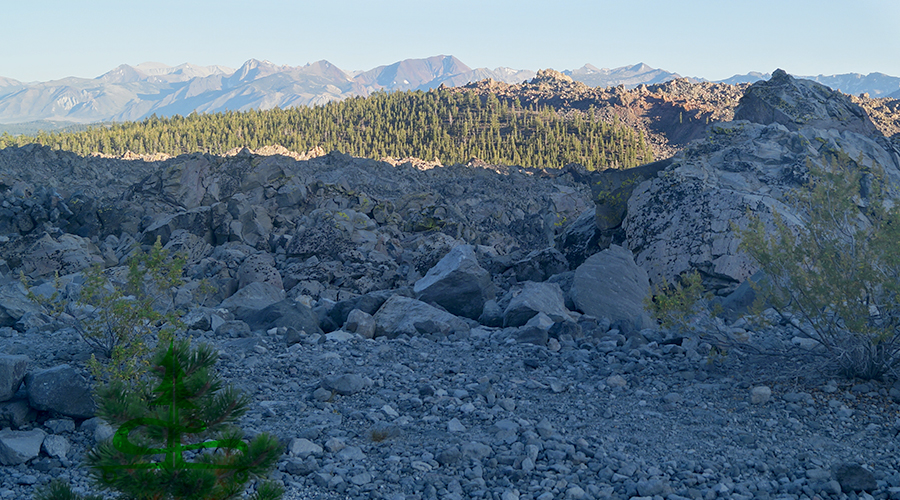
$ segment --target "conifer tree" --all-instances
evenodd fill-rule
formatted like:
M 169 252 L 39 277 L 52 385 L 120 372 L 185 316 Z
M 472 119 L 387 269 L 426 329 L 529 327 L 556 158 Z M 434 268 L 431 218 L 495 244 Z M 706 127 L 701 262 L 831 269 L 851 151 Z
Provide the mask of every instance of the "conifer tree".
M 231 387 L 225 387 L 212 369 L 218 357 L 209 346 L 201 345 L 193 350 L 187 340 L 173 340 L 168 347 L 156 351 L 150 373 L 153 380 L 130 384 L 120 381 L 113 381 L 98 388 L 98 415 L 118 427 L 115 437 L 98 445 L 87 454 L 86 461 L 92 470 L 92 476 L 101 487 L 119 492 L 129 500 L 224 500 L 241 497 L 250 478 L 259 478 L 255 493 L 246 498 L 256 500 L 277 500 L 284 492 L 276 483 L 261 479 L 271 471 L 283 449 L 277 439 L 263 433 L 246 443 L 241 430 L 233 424 L 247 411 L 249 399 Z M 36 496 L 37 500 L 81 499 L 60 483 L 55 483 Z

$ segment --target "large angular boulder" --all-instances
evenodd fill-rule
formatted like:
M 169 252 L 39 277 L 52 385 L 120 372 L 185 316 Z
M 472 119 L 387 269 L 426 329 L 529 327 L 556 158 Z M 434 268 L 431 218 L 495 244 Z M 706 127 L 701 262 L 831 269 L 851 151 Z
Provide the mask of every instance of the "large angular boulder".
M 16 393 L 24 378 L 28 361 L 28 356 L 0 354 L 0 402 L 10 400 Z
M 394 295 L 413 296 L 412 291 L 407 289 L 403 290 L 381 290 L 370 292 L 361 296 L 343 300 L 336 303 L 327 311 L 326 315 L 336 327 L 341 327 L 349 318 L 349 313 L 356 309 L 373 316 L 385 302 Z
M 76 418 L 89 418 L 94 416 L 96 408 L 92 395 L 91 385 L 85 377 L 68 364 L 28 373 L 25 380 L 30 406 L 41 411 L 54 411 L 60 414 Z
M 161 215 L 155 218 L 152 224 L 146 228 L 141 238 L 143 244 L 152 244 L 159 238 L 163 246 L 167 244 L 172 236 L 179 230 L 188 232 L 207 242 L 213 242 L 212 213 L 210 207 L 198 207 L 185 211 Z
M 104 260 L 98 247 L 88 239 L 73 234 L 65 233 L 55 238 L 46 233 L 35 242 L 23 257 L 22 271 L 27 275 L 33 277 L 51 276 L 55 274 L 66 275 L 80 271 L 95 264 L 102 264 Z
M 41 446 L 47 434 L 43 431 L 39 429 L 34 429 L 26 431 L 4 429 L 0 431 L 0 464 L 7 466 L 22 464 L 40 455 Z
M 543 313 L 556 322 L 570 320 L 569 312 L 566 308 L 563 294 L 558 284 L 546 282 L 526 282 L 523 287 L 510 301 L 503 313 L 503 323 L 505 327 L 512 327 L 525 325 L 530 319 L 539 313 Z
M 14 429 L 18 429 L 23 427 L 29 422 L 34 420 L 37 412 L 28 405 L 27 399 L 14 399 L 0 403 L 0 429 L 8 427 Z
M 407 297 L 396 295 L 388 299 L 374 315 L 376 325 L 375 336 L 387 336 L 391 338 L 404 334 L 412 336 L 426 334 L 448 334 L 456 332 L 468 332 L 470 329 L 466 322 L 460 318 L 421 301 Z
M 0 285 L 0 327 L 14 326 L 26 313 L 36 313 L 40 311 L 40 307 L 32 301 L 28 299 L 26 290 L 23 284 L 18 281 L 11 281 L 4 284 Z
M 530 281 L 540 282 L 545 281 L 554 275 L 565 272 L 569 270 L 569 265 L 565 256 L 555 248 L 549 247 L 544 249 L 532 251 L 526 257 L 515 262 L 513 266 L 517 280 L 521 282 Z
M 272 285 L 279 289 L 284 289 L 282 277 L 280 273 L 275 266 L 275 261 L 271 254 L 262 252 L 247 257 L 241 264 L 237 271 L 238 287 L 242 288 L 247 285 L 254 282 L 264 282 Z
M 705 139 L 693 142 L 671 159 L 663 171 L 636 186 L 628 201 L 626 214 L 622 226 L 625 233 L 624 245 L 634 253 L 636 263 L 648 272 L 651 283 L 673 282 L 681 273 L 697 270 L 704 277 L 704 285 L 722 295 L 729 293 L 758 270 L 757 265 L 739 249 L 740 239 L 732 227 L 747 228 L 750 214 L 757 215 L 768 228 L 774 228 L 773 212 L 779 212 L 788 226 L 802 226 L 803 216 L 785 203 L 787 194 L 809 180 L 809 164 L 826 171 L 839 156 L 848 162 L 848 168 L 867 168 L 875 164 L 884 169 L 888 184 L 900 186 L 900 158 L 890 142 L 871 129 L 847 96 L 814 83 L 794 79 L 780 71 L 768 82 L 757 82 L 748 89 L 736 112 L 737 121 L 710 124 Z
M 598 318 L 607 318 L 613 322 L 622 320 L 633 323 L 639 329 L 652 327 L 653 323 L 645 309 L 643 302 L 650 292 L 649 281 L 646 271 L 636 265 L 630 251 L 618 245 L 611 245 L 609 248 L 590 257 L 576 269 L 571 289 L 569 293 L 575 305 L 580 311 Z
M 577 267 L 588 257 L 600 249 L 601 235 L 596 220 L 596 208 L 592 208 L 585 211 L 565 227 L 564 231 L 556 239 L 556 245 L 565 258 L 570 267 Z
M 428 271 L 424 277 L 415 283 L 414 290 L 417 298 L 423 302 L 436 303 L 454 315 L 475 319 L 481 315 L 486 301 L 495 298 L 495 289 L 489 272 L 479 265 L 472 245 L 458 245 L 452 249 L 433 267 Z
M 319 326 L 319 319 L 308 305 L 288 299 L 286 299 L 270 305 L 260 310 L 251 312 L 241 317 L 253 330 L 266 330 L 276 327 L 291 327 L 299 331 L 304 331 L 308 334 L 317 333 L 323 333 Z
M 218 307 L 230 310 L 236 317 L 241 319 L 261 310 L 284 299 L 284 291 L 269 283 L 261 282 L 253 282 L 240 289 L 231 296 L 224 300 Z

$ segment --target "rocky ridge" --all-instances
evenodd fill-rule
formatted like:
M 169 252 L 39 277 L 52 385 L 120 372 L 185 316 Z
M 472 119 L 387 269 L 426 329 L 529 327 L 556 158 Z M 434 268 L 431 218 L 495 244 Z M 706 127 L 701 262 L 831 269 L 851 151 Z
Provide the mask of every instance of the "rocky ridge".
M 752 199 L 761 215 L 804 176 L 805 160 L 822 161 L 836 150 L 895 169 L 897 144 L 873 132 L 867 116 L 845 98 L 776 72 L 771 81 L 755 86 L 756 103 L 736 110 L 737 121 L 715 124 L 677 156 L 644 172 L 645 180 L 628 190 L 619 241 L 600 230 L 594 200 L 598 176 L 573 166 L 556 172 L 472 164 L 443 167 L 415 161 L 378 162 L 334 153 L 293 158 L 282 151 L 236 151 L 229 156 L 189 155 L 158 161 L 87 158 L 34 146 L 0 151 L 0 424 L 0 497 L 28 498 L 35 487 L 52 477 L 66 478 L 82 491 L 91 488 L 79 463 L 86 450 L 113 431 L 94 416 L 83 366 L 90 352 L 64 317 L 52 318 L 28 300 L 17 276 L 22 272 L 36 293 L 51 294 L 57 272 L 64 296 L 77 296 L 86 266 L 100 263 L 115 280 L 129 254 L 159 239 L 167 248 L 187 255 L 186 284 L 174 292 L 173 304 L 186 310 L 187 334 L 220 349 L 220 372 L 254 399 L 242 424 L 250 434 L 268 430 L 283 439 L 287 450 L 275 474 L 292 498 L 491 499 L 710 498 L 900 498 L 898 452 L 900 383 L 839 381 L 807 370 L 800 353 L 777 364 L 738 351 L 722 357 L 707 342 L 654 328 L 642 308 L 651 283 L 683 267 L 703 269 L 708 283 L 726 293 L 746 274 L 727 224 Z M 780 323 L 759 332 L 741 320 L 719 326 L 759 347 L 792 346 L 792 331 Z M 779 102 L 801 102 L 807 124 L 767 122 Z M 204 294 L 199 281 L 211 282 L 215 291 Z M 548 86 L 561 79 L 544 74 Z
M 592 111 L 602 118 L 611 121 L 617 120 L 642 132 L 649 141 L 657 158 L 668 158 L 690 141 L 700 137 L 710 122 L 732 120 L 734 108 L 748 85 L 732 85 L 712 83 L 693 83 L 686 79 L 678 79 L 654 85 L 640 85 L 630 90 L 622 86 L 603 88 L 591 87 L 554 70 L 540 70 L 532 81 L 519 84 L 512 84 L 491 80 L 483 80 L 450 90 L 461 92 L 472 91 L 481 96 L 492 94 L 502 100 L 512 101 L 518 99 L 523 105 L 550 106 L 561 112 L 571 110 Z
M 774 72 L 771 80 L 751 86 L 736 109 L 733 121 L 713 124 L 707 129 L 705 138 L 694 142 L 665 163 L 660 173 L 636 186 L 628 199 L 627 212 L 622 223 L 625 245 L 634 252 L 636 263 L 648 271 L 652 282 L 672 281 L 681 273 L 696 269 L 704 275 L 707 285 L 723 294 L 731 291 L 756 271 L 754 264 L 738 248 L 739 240 L 731 226 L 748 227 L 750 211 L 773 228 L 773 211 L 779 211 L 789 225 L 802 224 L 802 215 L 784 204 L 784 195 L 801 186 L 808 178 L 810 164 L 825 169 L 840 158 L 856 168 L 880 166 L 893 187 L 900 185 L 900 137 L 886 138 L 877 129 L 864 109 L 845 95 L 813 82 L 794 79 L 781 70 Z

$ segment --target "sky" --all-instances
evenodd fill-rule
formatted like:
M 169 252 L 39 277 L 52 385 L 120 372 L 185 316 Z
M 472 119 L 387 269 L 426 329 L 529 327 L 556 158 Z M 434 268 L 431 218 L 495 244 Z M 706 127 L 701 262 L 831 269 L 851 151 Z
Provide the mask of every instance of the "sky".
M 251 57 L 293 67 L 324 59 L 347 71 L 364 70 L 410 58 L 452 54 L 470 67 L 574 70 L 588 63 L 598 67 L 614 68 L 640 63 L 689 76 L 716 80 L 753 71 L 768 73 L 779 67 L 792 74 L 805 76 L 879 72 L 900 77 L 900 3 L 896 0 L 624 0 L 618 1 L 596 0 L 331 0 L 325 1 L 245 0 L 31 0 L 4 3 L 0 45 L 7 49 L 0 58 L 0 76 L 26 82 L 51 80 L 71 76 L 94 78 L 120 65 L 153 61 L 168 64 L 224 65 L 235 69 Z

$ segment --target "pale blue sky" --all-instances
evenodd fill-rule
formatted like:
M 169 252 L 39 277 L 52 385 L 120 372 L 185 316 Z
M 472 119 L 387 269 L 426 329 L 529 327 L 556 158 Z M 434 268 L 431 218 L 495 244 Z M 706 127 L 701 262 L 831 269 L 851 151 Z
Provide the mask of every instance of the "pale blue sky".
M 591 1 L 559 0 L 538 2 L 525 0 L 345 0 L 341 1 L 227 0 L 204 1 L 180 0 L 31 0 L 5 3 L 2 8 L 0 75 L 23 81 L 49 80 L 68 76 L 95 77 L 119 65 L 154 61 L 175 65 L 186 62 L 201 65 L 219 64 L 236 68 L 249 58 L 266 59 L 278 64 L 301 65 L 324 58 L 345 70 L 369 69 L 403 59 L 450 53 L 472 67 L 531 69 L 574 69 L 586 63 L 612 68 L 641 62 L 687 76 L 721 79 L 751 71 L 769 72 L 779 67 L 798 75 L 881 72 L 900 77 L 900 0 L 655 0 Z

